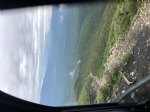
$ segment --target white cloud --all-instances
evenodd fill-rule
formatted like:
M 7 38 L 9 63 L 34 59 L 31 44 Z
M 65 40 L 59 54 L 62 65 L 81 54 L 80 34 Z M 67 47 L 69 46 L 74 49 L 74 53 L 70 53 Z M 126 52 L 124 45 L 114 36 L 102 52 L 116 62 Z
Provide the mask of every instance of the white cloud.
M 75 69 L 72 70 L 74 71 L 71 71 L 69 75 L 71 76 L 71 80 L 73 78 L 75 71 Z
M 67 6 L 65 4 L 61 4 L 60 6 L 59 4 L 59 10 L 60 14 L 59 19 L 60 24 L 62 22 L 64 18 L 63 17 L 63 13 L 69 9 L 66 9 Z
M 78 60 L 77 63 L 74 68 L 69 74 L 71 78 L 72 80 L 73 78 L 77 68 L 81 62 L 81 60 Z
M 4 12 L 0 13 L 0 90 L 1 90 L 14 96 L 30 101 L 34 102 L 39 103 L 40 99 L 40 95 L 41 81 L 39 71 L 39 58 L 40 54 L 39 53 L 40 48 L 39 43 L 38 41 L 41 24 L 40 22 L 42 17 L 42 10 L 45 13 L 44 20 L 46 21 L 50 21 L 51 16 L 46 20 L 45 19 L 47 19 L 46 14 L 49 12 L 41 9 L 43 8 L 41 6 L 39 9 L 35 8 L 31 9 L 26 9 L 10 12 L 12 11 Z M 44 27 L 44 32 L 48 32 L 48 26 Z
M 45 42 L 46 34 L 50 29 L 51 20 L 52 12 L 52 7 L 44 6 L 43 10 L 44 14 L 43 12 L 44 16 L 43 14 L 44 20 L 44 29 L 43 36 L 44 40 L 43 43 L 44 41 L 43 45 L 45 45 Z
M 61 14 L 59 17 L 59 22 L 61 23 L 63 20 L 63 16 Z
M 65 4 L 61 4 L 60 6 L 59 4 L 59 10 L 62 14 L 63 10 L 65 10 L 66 6 Z

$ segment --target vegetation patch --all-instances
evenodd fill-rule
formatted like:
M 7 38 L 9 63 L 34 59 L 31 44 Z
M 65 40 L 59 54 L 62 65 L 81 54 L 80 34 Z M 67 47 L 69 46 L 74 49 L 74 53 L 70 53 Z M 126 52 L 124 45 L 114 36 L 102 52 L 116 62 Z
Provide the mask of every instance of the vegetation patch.
M 117 88 L 120 82 L 121 78 L 122 70 L 124 66 L 124 62 L 125 64 L 129 59 L 130 61 L 130 54 L 126 54 L 122 61 L 122 63 L 118 66 L 116 66 L 114 70 L 110 71 L 106 71 L 104 65 L 106 61 L 110 54 L 109 53 L 110 50 L 120 37 L 125 34 L 128 30 L 130 26 L 132 17 L 135 15 L 138 9 L 142 4 L 143 3 L 142 1 L 132 0 L 126 0 L 118 2 L 119 1 L 113 0 L 115 1 L 109 0 L 102 16 L 99 11 L 99 7 L 103 4 L 100 3 L 96 5 L 91 8 L 87 8 L 86 12 L 82 18 L 80 33 L 80 38 L 79 43 L 80 41 L 79 50 L 79 58 L 82 61 L 80 69 L 80 73 L 75 85 L 75 90 L 77 98 L 77 102 L 80 104 L 85 104 L 89 103 L 88 97 L 89 93 L 89 92 L 86 88 L 87 83 L 85 82 L 88 78 L 90 73 L 92 72 L 95 77 L 100 80 L 104 75 L 108 75 L 111 80 L 107 80 L 107 81 L 106 85 L 102 88 L 97 89 L 97 95 L 94 102 L 96 103 L 105 102 L 109 100 L 110 98 L 110 86 L 113 85 L 113 92 Z

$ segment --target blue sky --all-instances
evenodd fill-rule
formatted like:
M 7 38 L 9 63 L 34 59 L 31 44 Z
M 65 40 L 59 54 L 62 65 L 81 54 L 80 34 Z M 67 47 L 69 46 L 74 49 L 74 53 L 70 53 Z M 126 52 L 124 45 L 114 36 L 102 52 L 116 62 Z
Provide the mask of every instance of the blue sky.
M 69 20 L 68 19 L 66 15 L 68 15 L 72 13 L 69 9 L 68 11 L 65 5 L 63 5 L 59 7 L 54 7 L 53 10 L 52 14 L 50 30 L 48 34 L 47 32 L 47 43 L 45 45 L 45 51 L 46 55 L 48 55 L 47 67 L 45 73 L 41 94 L 41 103 L 47 105 L 56 106 L 67 105 L 71 105 L 75 104 L 74 87 L 75 79 L 77 78 L 73 77 L 76 72 L 72 72 L 76 70 L 78 68 L 75 68 L 77 59 L 76 58 L 74 54 L 75 53 L 75 49 L 76 39 L 78 38 L 71 38 L 74 37 L 70 34 L 70 26 L 68 29 L 67 24 L 72 24 L 65 21 Z M 50 38 L 51 40 L 51 44 L 49 43 L 48 42 Z M 70 71 L 74 75 L 70 76 Z
M 48 53 L 45 55 L 48 55 L 47 67 L 45 72 L 45 76 L 41 93 L 41 103 L 43 104 L 50 105 L 54 105 L 54 106 L 63 104 L 64 103 L 63 98 L 63 91 L 65 88 L 65 81 L 64 77 L 65 73 L 65 69 L 63 61 L 65 57 L 64 58 L 65 52 L 65 47 L 64 49 L 63 44 L 66 40 L 65 41 L 64 29 L 63 20 L 63 16 L 58 8 L 57 8 L 53 10 L 52 19 L 52 21 L 49 33 L 47 35 L 47 42 L 45 45 L 45 53 Z M 49 43 L 48 42 L 49 39 L 51 39 L 51 44 Z M 51 49 L 50 46 L 47 45 L 51 45 Z

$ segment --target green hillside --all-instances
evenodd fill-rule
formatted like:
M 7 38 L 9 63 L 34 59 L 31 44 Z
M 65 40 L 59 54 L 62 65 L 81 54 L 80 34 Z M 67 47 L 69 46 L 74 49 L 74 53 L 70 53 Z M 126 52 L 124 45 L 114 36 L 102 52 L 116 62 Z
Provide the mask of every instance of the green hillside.
M 137 10 L 141 5 L 142 3 L 141 1 L 133 0 L 109 0 L 106 6 L 103 2 L 95 3 L 92 4 L 92 5 L 84 7 L 79 6 L 78 13 L 75 15 L 79 18 L 75 21 L 79 24 L 79 34 L 80 38 L 79 42 L 80 42 L 79 46 L 77 46 L 79 50 L 78 52 L 78 56 L 82 63 L 81 63 L 79 76 L 77 80 L 74 88 L 76 93 L 77 101 L 80 104 L 86 104 L 90 103 L 89 100 L 89 94 L 87 89 L 91 79 L 89 75 L 90 75 L 91 72 L 97 79 L 101 79 L 102 75 L 107 75 L 104 67 L 104 63 L 105 63 L 109 55 L 109 51 L 121 35 L 125 34 L 130 26 L 131 18 L 136 14 Z M 122 68 L 115 68 L 117 69 L 112 72 L 108 74 L 111 75 L 111 80 L 108 80 L 106 86 L 101 90 L 97 91 L 97 94 L 94 102 L 96 103 L 105 102 L 109 99 L 109 86 L 113 84 L 115 89 L 118 85 L 120 80 L 121 80 L 121 74 L 118 70 Z M 128 61 L 129 57 L 129 55 L 127 55 L 124 61 Z

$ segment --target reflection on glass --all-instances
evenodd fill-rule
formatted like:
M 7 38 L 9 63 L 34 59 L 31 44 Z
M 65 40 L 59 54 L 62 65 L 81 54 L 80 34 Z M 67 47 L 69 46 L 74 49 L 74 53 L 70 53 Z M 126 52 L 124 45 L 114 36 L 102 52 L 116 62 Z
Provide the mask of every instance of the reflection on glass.
M 75 105 L 84 104 L 102 103 L 115 101 L 129 88 L 140 81 L 141 79 L 150 74 L 150 36 L 149 38 L 150 33 L 149 25 L 150 27 L 149 7 L 150 1 L 134 1 L 130 0 L 122 1 L 110 1 L 106 0 L 97 2 L 80 4 L 64 4 L 20 9 L 4 11 L 0 11 L 0 90 L 25 100 L 46 105 L 55 106 Z
M 127 104 L 132 103 L 136 103 L 141 104 L 149 101 L 150 99 L 150 81 L 146 83 L 141 85 L 130 92 L 124 97 L 120 100 L 120 103 L 129 103 Z

